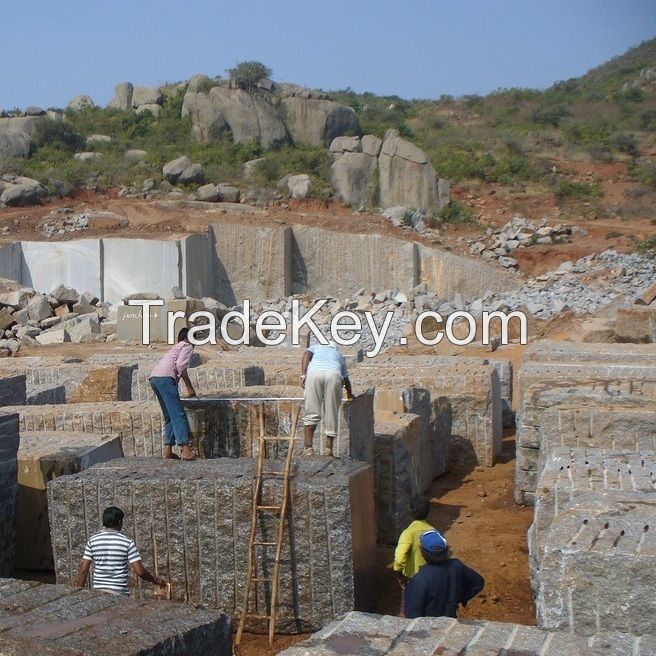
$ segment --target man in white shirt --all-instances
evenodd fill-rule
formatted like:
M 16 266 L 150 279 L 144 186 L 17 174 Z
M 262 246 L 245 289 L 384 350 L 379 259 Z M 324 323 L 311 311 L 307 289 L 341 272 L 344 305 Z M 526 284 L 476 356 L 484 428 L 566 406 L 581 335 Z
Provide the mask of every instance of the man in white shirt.
M 347 400 L 353 399 L 352 390 L 344 357 L 339 351 L 335 342 L 330 341 L 328 345 L 315 344 L 307 349 L 303 356 L 301 382 L 304 389 L 304 447 L 303 456 L 314 456 L 313 437 L 319 421 L 323 418 L 323 427 L 327 442 L 326 447 L 327 455 L 333 456 L 333 442 L 337 434 L 340 406 L 342 399 L 342 387 L 346 388 Z
M 113 506 L 105 509 L 103 513 L 103 530 L 89 538 L 84 553 L 78 579 L 78 587 L 84 587 L 93 562 L 92 588 L 109 592 L 118 595 L 129 595 L 128 570 L 130 564 L 137 575 L 143 579 L 161 587 L 166 586 L 166 581 L 160 577 L 153 576 L 143 565 L 135 544 L 131 539 L 121 533 L 123 524 L 124 514 L 122 510 Z

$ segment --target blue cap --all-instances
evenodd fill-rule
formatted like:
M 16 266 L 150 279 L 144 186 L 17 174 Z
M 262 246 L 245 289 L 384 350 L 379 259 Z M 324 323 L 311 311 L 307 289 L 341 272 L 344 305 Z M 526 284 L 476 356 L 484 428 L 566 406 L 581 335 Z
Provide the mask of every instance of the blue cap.
M 419 540 L 422 549 L 428 552 L 437 554 L 445 550 L 447 546 L 446 540 L 440 532 L 434 529 L 423 532 L 420 536 Z

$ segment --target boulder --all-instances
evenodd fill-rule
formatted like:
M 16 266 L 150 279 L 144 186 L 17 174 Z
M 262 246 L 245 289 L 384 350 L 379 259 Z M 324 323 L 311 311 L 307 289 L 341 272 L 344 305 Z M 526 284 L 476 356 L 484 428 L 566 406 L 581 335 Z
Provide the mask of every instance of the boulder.
M 131 102 L 133 108 L 138 108 L 144 105 L 161 105 L 163 101 L 163 95 L 158 87 L 137 86 L 133 87 Z
M 46 111 L 42 108 L 37 106 L 28 106 L 24 111 L 24 115 L 27 116 L 40 116 L 45 115 Z
M 207 93 L 186 93 L 181 114 L 190 118 L 193 136 L 198 140 L 205 143 L 211 143 L 222 137 L 229 127 L 235 142 L 256 144 L 266 148 L 290 144 L 290 138 L 279 111 L 273 104 L 273 96 L 264 92 L 256 95 L 241 89 L 234 89 L 223 87 L 214 87 Z
M 6 330 L 15 323 L 12 313 L 9 308 L 3 307 L 0 311 L 0 331 Z
M 41 116 L 11 116 L 13 117 L 0 118 L 0 132 L 8 131 L 23 132 L 32 137 L 37 125 L 45 118 Z
M 28 315 L 31 320 L 36 321 L 40 321 L 53 315 L 52 309 L 48 301 L 47 296 L 43 295 L 36 295 L 27 306 Z
M 93 134 L 86 137 L 86 144 L 101 143 L 109 143 L 112 141 L 112 137 L 108 135 L 100 134 Z
M 97 107 L 96 106 L 91 97 L 87 95 L 79 95 L 68 101 L 67 108 L 72 110 L 77 111 L 93 108 Z
M 129 110 L 132 106 L 132 100 L 134 88 L 130 82 L 125 82 L 117 85 L 116 84 L 114 96 L 107 106 L 110 108 L 124 110 Z
M 199 200 L 207 202 L 218 202 L 220 199 L 220 193 L 217 185 L 210 183 L 198 188 L 197 192 L 197 196 Z
M 36 180 L 20 176 L 12 176 L 9 182 L 0 195 L 0 202 L 8 206 L 20 206 L 31 205 L 39 202 L 40 198 L 45 195 L 46 191 L 44 187 Z
M 102 158 L 102 153 L 98 152 L 90 151 L 85 151 L 87 152 L 75 153 L 73 158 L 79 161 L 86 162 L 97 160 Z
M 45 345 L 69 342 L 71 341 L 69 333 L 62 327 L 58 327 L 42 333 L 34 338 L 41 345 Z
M 226 202 L 231 202 L 236 203 L 240 202 L 240 191 L 238 188 L 228 184 L 219 184 L 218 189 L 220 196 L 220 200 Z
M 380 155 L 378 159 L 379 171 L 379 203 L 384 208 L 399 205 L 406 205 L 417 209 L 428 210 L 438 205 L 436 173 L 426 154 L 414 144 L 401 138 L 396 131 L 392 130 L 383 142 Z
M 383 141 L 377 137 L 373 135 L 366 135 L 362 137 L 361 144 L 362 152 L 368 155 L 376 158 L 379 156 Z
M 342 202 L 356 208 L 377 204 L 377 191 L 375 187 L 374 174 L 377 167 L 377 159 L 364 153 L 354 152 L 346 152 L 334 162 L 331 168 L 332 183 L 338 197 Z
M 76 303 L 79 299 L 79 295 L 76 290 L 70 287 L 61 284 L 51 292 L 50 296 L 60 303 L 69 303 L 67 302 Z
M 329 146 L 335 137 L 351 133 L 360 134 L 360 127 L 356 113 L 352 108 L 333 101 L 299 97 L 284 97 L 282 101 L 287 127 L 294 142 L 318 146 Z
M 7 130 L 0 129 L 0 161 L 15 158 L 28 158 L 31 147 L 31 137 L 26 133 L 21 131 Z
M 309 175 L 306 174 L 290 175 L 287 180 L 287 187 L 292 198 L 297 199 L 305 199 L 312 193 L 312 183 Z
M 136 109 L 136 113 L 139 114 L 146 112 L 151 113 L 156 119 L 159 115 L 162 109 L 162 106 L 158 104 L 152 104 L 148 103 L 150 104 L 145 104 L 141 105 Z
M 214 103 L 209 94 L 192 92 L 190 90 L 185 95 L 183 102 L 181 114 L 182 118 L 188 117 L 191 124 L 192 137 L 200 143 L 213 143 L 221 139 L 230 128 L 222 109 L 218 103 Z
M 83 316 L 72 320 L 65 326 L 65 331 L 69 334 L 71 342 L 80 343 L 87 341 L 89 336 L 94 335 L 100 335 L 100 324 L 97 315 L 93 314 L 86 314 Z
M 242 175 L 245 180 L 249 180 L 254 177 L 255 171 L 260 164 L 264 161 L 264 158 L 259 158 L 251 160 L 244 163 L 242 169 Z
M 163 175 L 166 180 L 172 184 L 175 184 L 186 169 L 192 166 L 191 160 L 186 156 L 182 156 L 165 164 L 162 170 Z
M 195 184 L 202 183 L 205 178 L 203 167 L 199 163 L 195 163 L 184 169 L 178 178 L 178 182 L 184 184 Z
M 16 309 L 21 309 L 26 307 L 29 299 L 26 291 L 18 289 L 18 290 L 0 293 L 0 305 L 10 306 Z
M 147 151 L 138 149 L 130 149 L 125 152 L 125 158 L 129 160 L 140 161 L 146 158 L 148 154 Z
M 360 152 L 362 147 L 361 145 L 360 138 L 356 136 L 340 136 L 342 137 L 337 137 L 331 142 L 329 150 L 333 153 Z

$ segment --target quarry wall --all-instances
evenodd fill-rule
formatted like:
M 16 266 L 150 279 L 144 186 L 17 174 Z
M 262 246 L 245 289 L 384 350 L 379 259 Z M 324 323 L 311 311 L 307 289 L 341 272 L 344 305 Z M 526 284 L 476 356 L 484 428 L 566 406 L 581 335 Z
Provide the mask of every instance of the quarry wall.
M 0 246 L 0 275 L 47 293 L 60 283 L 97 295 L 101 300 L 117 303 L 130 293 L 148 291 L 162 295 L 173 286 L 179 286 L 186 295 L 198 298 L 211 296 L 229 305 L 239 304 L 244 298 L 263 299 L 301 293 L 338 296 L 351 294 L 363 287 L 375 290 L 410 289 L 423 281 L 429 290 L 451 298 L 456 292 L 472 296 L 515 288 L 518 281 L 503 270 L 472 259 L 386 235 L 338 233 L 321 228 L 300 225 L 273 227 L 225 223 L 212 225 L 207 232 L 169 240 L 118 238 L 81 239 L 64 242 L 23 241 Z

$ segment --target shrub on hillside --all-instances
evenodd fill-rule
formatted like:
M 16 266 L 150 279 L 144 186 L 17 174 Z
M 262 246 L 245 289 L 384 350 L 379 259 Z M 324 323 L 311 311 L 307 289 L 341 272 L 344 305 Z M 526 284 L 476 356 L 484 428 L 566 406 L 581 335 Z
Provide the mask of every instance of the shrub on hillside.
M 602 194 L 601 186 L 597 183 L 582 183 L 566 180 L 560 182 L 557 186 L 555 193 L 556 199 L 561 200 L 571 199 L 574 200 L 589 200 L 600 197 Z
M 33 143 L 36 148 L 51 147 L 64 151 L 75 152 L 83 148 L 85 144 L 85 140 L 68 122 L 46 118 L 37 123 L 33 136 Z
M 475 222 L 475 216 L 472 209 L 454 200 L 452 200 L 439 211 L 438 217 L 442 222 L 456 224 L 467 224 Z
M 541 125 L 550 125 L 553 127 L 559 127 L 561 120 L 570 115 L 570 111 L 562 105 L 551 106 L 539 107 L 533 111 L 531 117 L 532 122 Z
M 265 78 L 269 78 L 272 74 L 272 70 L 260 62 L 256 61 L 246 61 L 238 64 L 234 67 L 227 70 L 230 78 L 239 88 L 246 90 L 251 90 L 255 88 L 258 82 Z

